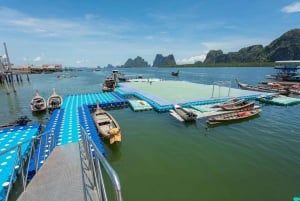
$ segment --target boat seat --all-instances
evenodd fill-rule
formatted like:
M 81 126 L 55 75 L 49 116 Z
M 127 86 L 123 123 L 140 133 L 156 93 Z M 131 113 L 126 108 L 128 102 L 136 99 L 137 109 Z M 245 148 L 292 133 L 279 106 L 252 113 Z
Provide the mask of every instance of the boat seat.
M 110 121 L 110 118 L 103 116 L 105 117 L 97 117 L 98 120 L 105 121 Z

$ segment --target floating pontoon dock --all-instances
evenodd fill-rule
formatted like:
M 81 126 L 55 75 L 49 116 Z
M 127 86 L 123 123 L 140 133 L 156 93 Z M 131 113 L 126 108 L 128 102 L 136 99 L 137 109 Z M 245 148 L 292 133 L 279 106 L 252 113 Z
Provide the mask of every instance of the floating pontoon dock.
M 227 87 L 228 86 L 212 85 L 207 85 L 194 83 L 183 81 L 158 81 L 154 82 L 135 82 L 119 83 L 119 88 L 117 89 L 117 93 L 123 96 L 135 96 L 138 98 L 148 102 L 156 111 L 163 112 L 170 111 L 168 110 L 172 109 L 174 104 L 179 104 L 185 107 L 189 107 L 197 105 L 202 105 L 218 103 L 223 102 L 232 98 L 233 97 L 250 100 L 256 99 L 257 97 L 266 93 L 245 90 Z
M 107 93 L 96 93 L 72 95 L 65 97 L 61 109 L 54 111 L 51 116 L 45 128 L 43 137 L 41 138 L 41 142 L 36 148 L 36 153 L 41 153 L 44 155 L 38 155 L 38 168 L 36 169 L 34 160 L 30 160 L 29 173 L 30 171 L 29 179 L 33 177 L 37 170 L 42 166 L 54 147 L 58 146 L 62 146 L 81 141 L 80 129 L 83 128 L 92 139 L 100 151 L 104 154 L 105 151 L 94 124 L 90 112 L 90 108 L 96 107 L 96 102 L 99 101 L 101 107 L 105 108 L 112 107 L 122 107 L 128 105 L 128 100 L 125 99 L 126 96 L 133 96 L 147 102 L 158 112 L 166 112 L 173 108 L 173 104 L 180 104 L 184 107 L 189 107 L 223 102 L 234 97 L 242 99 L 254 99 L 266 93 L 242 90 L 218 85 L 206 85 L 180 81 L 160 81 L 150 82 L 140 82 L 120 83 L 115 92 Z M 38 134 L 39 128 L 39 124 L 32 127 L 13 128 L 13 130 L 4 129 L 0 130 L 0 142 L 1 152 L 5 151 L 14 141 L 14 147 L 20 140 L 27 139 Z M 0 159 L 1 189 L 0 200 L 6 197 L 5 189 L 9 181 L 10 173 L 14 163 L 14 158 L 8 154 L 2 154 Z M 24 154 L 26 154 L 26 150 L 24 147 Z

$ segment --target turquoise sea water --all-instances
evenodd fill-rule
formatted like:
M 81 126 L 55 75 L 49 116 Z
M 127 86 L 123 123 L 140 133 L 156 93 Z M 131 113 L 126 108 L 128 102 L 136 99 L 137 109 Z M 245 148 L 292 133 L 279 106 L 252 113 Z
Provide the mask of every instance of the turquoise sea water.
M 206 126 L 205 119 L 200 119 L 196 123 L 186 124 L 178 121 L 167 113 L 158 113 L 154 111 L 134 112 L 128 107 L 109 111 L 120 124 L 122 131 L 122 145 L 117 148 L 105 145 L 108 159 L 119 175 L 121 181 L 124 200 L 137 201 L 163 201 L 167 200 L 212 201 L 253 200 L 260 201 L 288 201 L 300 195 L 300 140 L 299 123 L 300 105 L 286 107 L 270 105 L 262 105 L 263 112 L 256 118 L 247 121 L 210 128 Z M 23 76 L 23 84 L 16 84 L 17 92 L 6 95 L 2 85 L 0 88 L 0 125 L 16 120 L 20 115 L 27 115 L 35 122 L 46 124 L 49 114 L 33 115 L 30 110 L 29 103 L 37 88 L 45 98 L 50 95 L 54 86 L 58 93 L 64 96 L 72 94 L 95 92 L 101 91 L 101 83 L 111 72 L 111 68 L 101 71 L 81 71 L 50 74 L 30 75 L 30 84 Z M 144 75 L 142 77 L 182 80 L 205 84 L 211 84 L 216 81 L 232 81 L 232 87 L 236 87 L 234 79 L 239 78 L 241 82 L 256 84 L 260 81 L 265 80 L 265 76 L 273 72 L 273 68 L 194 68 L 180 69 L 179 77 L 171 77 L 171 72 L 178 69 L 162 68 L 144 68 L 140 69 L 119 69 L 128 76 Z M 78 77 L 58 79 L 57 75 L 68 73 Z

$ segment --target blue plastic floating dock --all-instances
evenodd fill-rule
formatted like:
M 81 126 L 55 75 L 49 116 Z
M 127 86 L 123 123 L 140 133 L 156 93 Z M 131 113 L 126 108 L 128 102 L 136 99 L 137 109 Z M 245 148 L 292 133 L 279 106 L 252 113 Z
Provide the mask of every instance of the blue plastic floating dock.
M 90 113 L 89 107 L 96 107 L 96 102 L 98 101 L 101 107 L 105 108 L 110 107 L 120 107 L 128 105 L 128 101 L 113 92 L 109 93 L 100 93 L 84 94 L 72 95 L 65 97 L 62 107 L 58 110 L 54 110 L 44 130 L 44 134 L 41 140 L 41 142 L 36 149 L 36 153 L 45 153 L 43 154 L 38 154 L 38 163 L 37 170 L 43 165 L 44 161 L 50 154 L 50 153 L 55 146 L 60 146 L 80 141 L 81 139 L 80 128 L 81 126 L 85 129 L 87 133 L 93 140 L 99 150 L 104 154 L 105 152 L 102 142 L 99 137 L 98 133 L 93 121 L 92 117 Z M 28 178 L 31 179 L 34 175 L 36 171 L 35 163 L 34 159 L 30 159 L 29 174 Z M 54 146 L 50 149 L 48 141 L 50 134 L 54 141 Z
M 33 125 L 22 126 L 18 126 L 10 128 L 0 129 L 0 152 L 2 153 L 8 150 L 8 152 L 0 155 L 0 185 L 1 183 L 0 190 L 0 200 L 3 200 L 6 196 L 6 187 L 8 186 L 11 176 L 15 177 L 15 175 L 11 175 L 14 168 L 19 168 L 19 165 L 17 157 L 18 148 L 14 149 L 10 150 L 10 149 L 16 146 L 21 143 L 28 141 L 28 143 L 24 143 L 21 147 L 22 155 L 23 158 L 27 157 L 30 146 L 30 141 L 33 137 L 37 136 L 40 130 L 41 126 L 40 124 L 31 124 Z M 18 164 L 15 166 L 13 165 Z

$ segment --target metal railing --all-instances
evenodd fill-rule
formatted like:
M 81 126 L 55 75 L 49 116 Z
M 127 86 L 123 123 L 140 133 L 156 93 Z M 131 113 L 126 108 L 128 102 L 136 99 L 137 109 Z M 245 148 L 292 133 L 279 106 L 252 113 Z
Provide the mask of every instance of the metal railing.
M 228 87 L 228 91 L 227 96 L 231 95 L 230 94 L 231 86 L 231 81 L 215 81 L 217 82 L 213 82 L 213 86 L 211 98 L 212 97 L 213 99 L 215 90 L 215 85 L 218 86 L 218 97 L 221 97 L 221 87 Z
M 25 191 L 28 184 L 28 176 L 30 168 L 30 160 L 34 160 L 34 168 L 35 174 L 41 166 L 38 164 L 41 160 L 45 161 L 55 147 L 55 139 L 53 131 L 49 131 L 43 133 L 6 150 L 0 152 L 0 156 L 9 152 L 15 150 L 17 155 L 11 170 L 10 177 L 6 187 L 6 195 L 3 200 L 9 200 L 9 195 L 13 185 L 17 178 L 20 178 L 22 191 Z M 82 142 L 78 142 L 84 149 L 85 155 L 88 162 L 88 167 L 91 171 L 93 183 L 98 196 L 99 200 L 107 201 L 108 200 L 102 172 L 102 166 L 109 177 L 112 183 L 114 190 L 115 197 L 115 201 L 123 201 L 121 191 L 121 187 L 119 179 L 117 174 L 103 155 L 99 150 L 95 144 L 88 135 L 85 130 L 81 127 Z M 22 153 L 22 145 L 29 144 L 26 148 L 28 152 L 25 157 Z M 86 190 L 85 184 L 83 184 L 84 190 Z M 39 145 L 39 149 L 36 150 L 37 145 Z M 87 192 L 85 192 L 85 198 Z M 43 148 L 43 146 L 47 148 Z
M 118 175 L 117 174 L 103 155 L 92 140 L 88 135 L 85 130 L 81 126 L 81 133 L 82 143 L 89 165 L 93 179 L 94 184 L 99 200 L 107 201 L 108 199 L 103 177 L 102 172 L 102 167 L 101 169 L 102 166 L 109 177 L 114 189 L 115 199 L 115 201 L 123 201 L 122 196 L 121 190 L 121 186 Z
M 12 151 L 16 151 L 17 156 L 16 157 L 14 163 L 12 167 L 13 167 L 9 175 L 9 181 L 7 182 L 7 186 L 5 186 L 6 192 L 5 198 L 3 200 L 7 201 L 9 198 L 9 194 L 12 188 L 12 187 L 18 176 L 20 176 L 21 184 L 24 192 L 26 188 L 28 183 L 27 180 L 30 167 L 30 161 L 33 157 L 34 161 L 34 169 L 36 173 L 37 171 L 39 166 L 38 165 L 38 157 L 41 156 L 45 160 L 53 149 L 54 147 L 54 140 L 53 136 L 53 132 L 46 132 L 41 134 L 23 142 L 4 151 L 0 152 L 0 156 Z M 45 138 L 46 145 L 48 149 L 47 153 L 43 152 L 42 154 L 41 151 L 41 147 L 43 142 L 42 137 L 46 137 Z M 26 148 L 28 152 L 28 154 L 23 156 L 22 151 L 22 146 L 26 144 L 28 144 Z M 39 153 L 37 154 L 35 150 L 35 149 L 38 144 L 39 144 Z

